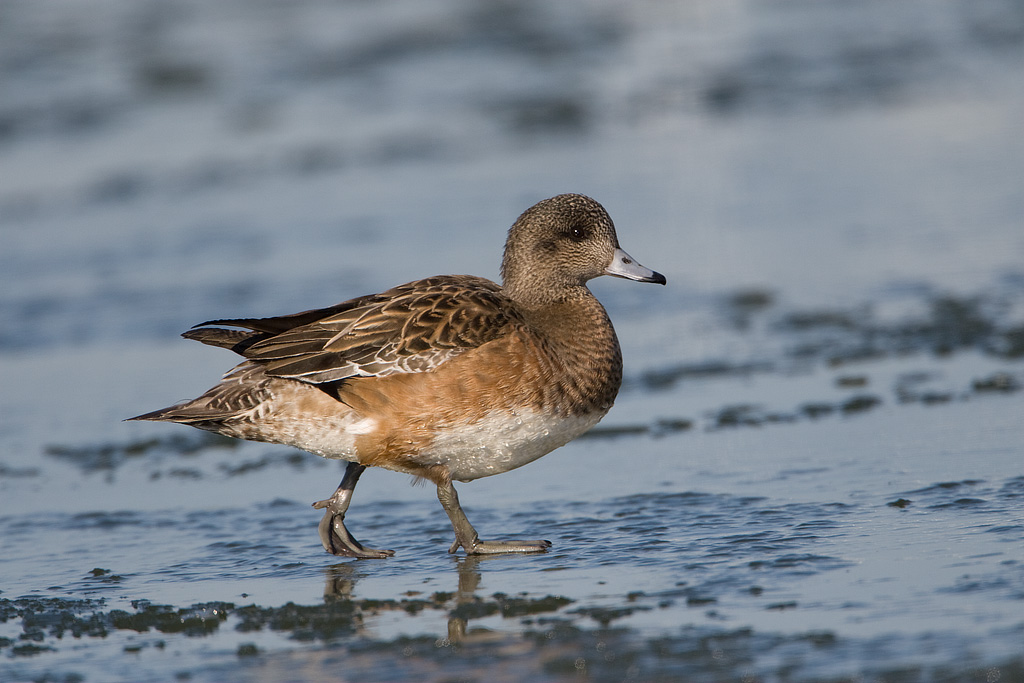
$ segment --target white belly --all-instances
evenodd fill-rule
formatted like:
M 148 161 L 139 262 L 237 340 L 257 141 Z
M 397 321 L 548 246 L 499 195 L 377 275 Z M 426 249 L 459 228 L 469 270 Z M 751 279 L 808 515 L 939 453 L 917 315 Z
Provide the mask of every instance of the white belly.
M 539 411 L 517 410 L 513 415 L 504 409 L 494 409 L 479 420 L 447 428 L 425 447 L 410 456 L 420 465 L 445 465 L 456 481 L 468 481 L 512 470 L 535 460 L 570 441 L 586 431 L 603 417 L 604 411 L 583 417 L 562 417 Z M 245 423 L 249 431 L 232 435 L 292 446 L 328 458 L 360 462 L 359 439 L 386 427 L 376 418 L 363 417 L 353 411 L 308 411 L 303 403 L 290 400 L 291 396 L 284 396 L 280 403 L 266 408 L 259 419 Z M 376 466 L 417 474 L 414 470 L 407 469 L 399 458 L 395 463 L 374 462 Z M 256 429 L 262 430 L 257 434 L 250 433 Z
M 455 480 L 468 481 L 512 470 L 535 460 L 570 441 L 586 431 L 601 419 L 604 412 L 581 417 L 562 417 L 520 409 L 513 417 L 506 410 L 494 410 L 480 420 L 450 430 L 434 439 L 430 447 L 419 454 L 415 460 L 425 464 L 442 464 L 447 466 Z

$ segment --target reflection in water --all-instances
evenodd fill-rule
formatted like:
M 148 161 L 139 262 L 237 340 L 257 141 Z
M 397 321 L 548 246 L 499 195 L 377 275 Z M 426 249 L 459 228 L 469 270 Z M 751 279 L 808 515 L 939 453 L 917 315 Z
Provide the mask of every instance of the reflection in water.
M 470 604 L 480 601 L 476 595 L 482 576 L 478 569 L 483 556 L 463 556 L 453 558 L 458 574 L 458 587 L 455 598 L 457 606 Z M 461 616 L 450 615 L 448 621 L 448 640 L 453 643 L 460 643 L 466 641 L 468 619 Z
M 340 600 L 351 600 L 353 596 L 353 590 L 355 583 L 363 575 L 356 570 L 353 562 L 332 564 L 324 568 L 325 579 L 324 594 L 324 601 L 328 602 Z
M 464 643 L 473 638 L 472 634 L 467 635 L 468 622 L 475 617 L 489 616 L 507 610 L 505 596 L 498 594 L 488 597 L 477 595 L 482 578 L 479 568 L 481 562 L 501 558 L 482 556 L 452 556 L 451 560 L 457 572 L 457 591 L 453 594 L 437 592 L 427 600 L 406 600 L 395 606 L 411 612 L 418 611 L 428 606 L 448 610 L 447 636 L 439 642 L 443 645 Z M 342 602 L 358 602 L 355 596 L 355 584 L 366 574 L 359 571 L 355 562 L 342 562 L 325 567 L 324 603 L 328 604 Z M 535 601 L 530 611 L 544 611 L 545 604 L 556 609 L 569 602 L 564 598 L 552 600 L 550 597 Z M 386 608 L 385 601 L 381 601 L 380 606 Z

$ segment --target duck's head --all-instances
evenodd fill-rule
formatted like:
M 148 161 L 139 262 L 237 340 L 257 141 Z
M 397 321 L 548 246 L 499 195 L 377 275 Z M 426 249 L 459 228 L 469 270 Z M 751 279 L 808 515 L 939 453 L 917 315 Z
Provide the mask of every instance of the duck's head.
M 612 275 L 642 282 L 667 284 L 664 276 L 639 264 L 619 246 L 613 222 L 602 205 L 590 198 L 579 194 L 563 194 L 539 202 L 525 211 L 511 227 L 505 247 L 501 273 L 505 290 L 514 300 L 539 302 L 558 300 L 566 297 L 589 280 L 602 275 Z

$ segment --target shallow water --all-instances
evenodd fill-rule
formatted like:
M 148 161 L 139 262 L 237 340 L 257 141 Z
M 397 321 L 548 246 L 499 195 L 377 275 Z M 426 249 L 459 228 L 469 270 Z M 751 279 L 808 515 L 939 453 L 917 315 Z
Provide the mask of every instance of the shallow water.
M 0 8 L 0 680 L 93 681 L 407 680 L 1024 681 L 1024 166 L 1024 10 L 1008 0 L 886 3 L 528 3 L 476 6 L 459 3 L 133 3 L 49 1 Z M 233 355 L 176 338 L 189 325 L 215 317 L 278 314 L 319 306 L 433 273 L 470 272 L 495 278 L 506 227 L 529 203 L 563 191 L 586 192 L 607 205 L 625 250 L 669 277 L 667 289 L 609 280 L 592 285 L 616 322 L 626 361 L 626 381 L 613 412 L 585 437 L 520 470 L 460 487 L 460 498 L 483 535 L 551 539 L 546 555 L 476 559 L 446 554 L 452 530 L 432 491 L 390 472 L 367 472 L 348 519 L 357 536 L 398 553 L 384 561 L 340 561 L 321 552 L 311 502 L 333 491 L 340 465 L 286 449 L 219 439 L 183 427 L 120 422 L 123 418 L 198 394 L 233 364 Z

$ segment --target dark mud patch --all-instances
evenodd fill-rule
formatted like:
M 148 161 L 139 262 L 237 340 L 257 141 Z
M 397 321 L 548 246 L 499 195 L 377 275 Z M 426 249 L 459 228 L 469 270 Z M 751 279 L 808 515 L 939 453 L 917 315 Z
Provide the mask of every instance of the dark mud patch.
M 778 367 L 775 363 L 766 361 L 737 363 L 726 361 L 713 361 L 686 363 L 660 369 L 648 370 L 639 377 L 626 382 L 624 386 L 630 388 L 635 385 L 648 390 L 667 390 L 682 382 L 689 380 L 705 380 L 732 377 L 744 377 L 756 373 L 772 372 Z
M 300 470 L 308 466 L 321 466 L 325 464 L 322 460 L 310 457 L 307 453 L 292 451 L 285 452 L 272 452 L 255 459 L 246 460 L 236 464 L 228 464 L 222 463 L 217 467 L 227 475 L 232 477 L 244 475 L 259 471 L 269 467 L 277 467 L 284 466 Z
M 990 376 L 974 380 L 972 384 L 973 391 L 977 393 L 1011 393 L 1021 390 L 1021 383 L 1018 378 L 1011 374 L 1004 372 L 999 372 Z
M 0 463 L 0 479 L 31 478 L 39 476 L 40 472 L 39 468 L 31 467 L 19 468 L 21 467 L 13 467 Z
M 238 448 L 240 441 L 208 432 L 190 431 L 123 443 L 113 443 L 77 446 L 67 445 L 48 445 L 44 451 L 45 455 L 71 463 L 86 473 L 115 470 L 129 460 L 135 458 L 159 456 L 191 456 L 208 449 L 229 449 Z
M 452 617 L 445 633 L 378 638 L 361 628 L 369 614 L 363 601 L 329 601 L 319 605 L 287 604 L 277 608 L 235 607 L 229 603 L 205 603 L 183 608 L 138 604 L 131 610 L 105 610 L 102 602 L 54 599 L 0 600 L 0 620 L 22 619 L 22 635 L 0 640 L 0 651 L 7 653 L 3 669 L 37 680 L 102 680 L 103 673 L 67 671 L 67 665 L 46 665 L 47 658 L 85 639 L 116 639 L 119 632 L 128 634 L 120 651 L 135 658 L 136 673 L 152 680 L 173 674 L 146 656 L 179 647 L 182 639 L 221 639 L 223 629 L 232 627 L 243 636 L 268 628 L 286 636 L 285 640 L 252 642 L 207 650 L 202 668 L 182 669 L 179 661 L 173 675 L 182 680 L 293 680 L 297 670 L 305 677 L 330 678 L 333 671 L 345 670 L 347 680 L 491 681 L 770 680 L 833 682 L 860 680 L 923 681 L 970 680 L 1012 682 L 1024 680 L 1024 658 L 1019 655 L 981 662 L 967 647 L 942 633 L 880 638 L 845 638 L 827 630 L 810 630 L 784 635 L 754 629 L 684 625 L 656 635 L 613 623 L 629 615 L 633 609 L 585 608 L 568 613 L 521 617 L 515 632 L 470 626 Z M 944 653 L 896 666 L 886 663 L 892 651 Z M 779 612 L 797 607 L 790 601 L 768 604 L 766 609 Z M 426 609 L 443 609 L 451 600 L 424 600 Z M 126 639 L 153 630 L 161 637 L 144 641 Z M 404 608 L 397 601 L 381 601 L 376 607 Z
M 593 428 L 579 438 L 584 439 L 609 439 L 644 436 L 657 438 L 698 428 L 709 431 L 747 427 L 758 427 L 774 424 L 789 424 L 805 419 L 817 419 L 832 415 L 852 415 L 869 411 L 883 404 L 883 399 L 873 395 L 860 395 L 838 402 L 808 402 L 791 411 L 773 411 L 759 405 L 751 404 L 728 405 L 708 412 L 699 421 L 683 417 L 661 418 L 650 424 L 630 424 L 601 426 Z
M 885 406 L 915 404 L 930 406 L 966 401 L 991 396 L 1008 396 L 1019 392 L 1024 384 L 1020 373 L 998 371 L 972 380 L 965 386 L 954 388 L 932 386 L 942 378 L 919 372 L 909 372 L 897 377 L 892 388 L 892 399 L 873 393 L 857 393 L 841 400 L 820 400 L 810 399 L 789 410 L 771 409 L 759 404 L 745 403 L 731 404 L 708 410 L 699 418 L 680 416 L 659 418 L 649 424 L 603 424 L 590 430 L 579 439 L 612 439 L 624 437 L 659 437 L 692 430 L 707 431 L 794 423 L 831 417 L 850 417 L 869 412 Z M 859 375 L 853 378 L 841 377 L 836 380 L 837 386 L 844 389 L 859 389 L 871 383 L 867 376 Z M 729 376 L 731 372 L 723 367 L 722 376 Z M 746 365 L 741 374 L 749 372 L 751 367 Z M 661 386 L 660 379 L 654 386 Z
M 85 474 L 103 473 L 109 478 L 120 468 L 133 461 L 144 463 L 150 479 L 155 481 L 164 478 L 182 480 L 199 480 L 210 477 L 243 477 L 276 468 L 285 468 L 301 471 L 309 467 L 326 467 L 328 462 L 300 451 L 273 448 L 255 456 L 241 457 L 242 441 L 208 432 L 182 428 L 168 435 L 123 443 L 72 445 L 50 445 L 44 448 L 44 456 L 73 465 Z M 208 462 L 195 458 L 213 452 L 239 450 L 231 459 Z M 6 471 L 0 466 L 0 477 L 34 477 L 38 470 L 32 469 Z M 193 461 L 187 465 L 180 464 L 179 457 Z
M 1013 361 L 1024 359 L 1024 324 L 1018 302 L 1024 294 L 1023 278 L 1010 278 L 982 294 L 963 296 L 930 292 L 907 300 L 866 303 L 848 308 L 788 310 L 769 293 L 742 291 L 716 302 L 716 312 L 730 333 L 751 339 L 759 357 L 745 359 L 711 359 L 650 369 L 627 379 L 623 387 L 663 392 L 683 383 L 745 377 L 774 372 L 786 373 L 813 365 L 836 367 L 858 362 L 926 354 L 940 357 L 970 350 L 995 359 Z M 839 386 L 847 388 L 865 387 L 870 379 L 862 373 L 852 372 L 836 380 Z M 1002 381 L 991 389 L 1013 391 L 1020 387 L 1019 381 Z M 884 311 L 892 305 L 908 311 L 894 319 Z
M 627 425 L 611 425 L 594 427 L 578 438 L 583 439 L 613 439 L 618 437 L 647 435 L 657 438 L 680 432 L 689 431 L 694 425 L 694 421 L 684 418 L 661 418 L 649 425 L 645 424 Z
M 908 315 L 897 321 L 885 321 L 870 305 L 848 310 L 799 311 L 784 314 L 773 322 L 774 329 L 790 338 L 789 357 L 807 360 L 820 360 L 834 366 L 850 362 L 917 353 L 944 355 L 967 350 L 974 350 L 1006 361 L 1024 358 L 1024 326 L 1013 316 L 1012 293 L 1001 292 L 974 296 L 934 295 L 917 304 L 924 312 Z
M 383 613 L 396 612 L 413 615 L 426 611 L 440 612 L 452 619 L 475 619 L 495 615 L 508 619 L 522 618 L 557 612 L 574 601 L 557 595 L 534 598 L 497 593 L 489 597 L 457 596 L 453 593 L 439 592 L 425 598 L 381 599 L 350 599 L 331 594 L 322 604 L 300 605 L 290 602 L 278 607 L 263 607 L 255 604 L 238 606 L 230 602 L 206 602 L 184 607 L 154 604 L 147 600 L 131 600 L 131 609 L 105 609 L 107 600 L 52 598 L 0 598 L 0 623 L 21 619 L 21 633 L 0 643 L 0 648 L 12 646 L 16 642 L 46 643 L 45 647 L 56 650 L 65 636 L 77 637 L 106 638 L 116 631 L 143 633 L 179 634 L 189 637 L 209 636 L 225 627 L 241 633 L 252 633 L 265 630 L 276 632 L 298 641 L 328 641 L 362 632 L 366 621 Z
M 847 23 L 840 21 L 819 30 L 818 41 L 805 40 L 796 30 L 798 8 L 787 8 L 792 14 L 785 27 L 757 35 L 746 44 L 741 55 L 710 68 L 697 85 L 703 105 L 714 114 L 733 116 L 762 112 L 790 112 L 816 108 L 834 109 L 869 103 L 886 105 L 920 96 L 922 89 L 949 82 L 957 70 L 949 60 L 950 34 L 958 36 L 957 44 L 965 44 L 992 60 L 1018 59 L 1024 42 L 1024 19 L 1018 5 L 1011 3 L 979 3 L 959 2 L 951 4 L 953 18 L 940 29 L 923 29 L 915 3 L 902 8 L 901 16 L 890 14 L 887 34 L 868 37 L 859 31 L 837 30 Z M 895 29 L 916 22 L 919 30 Z

